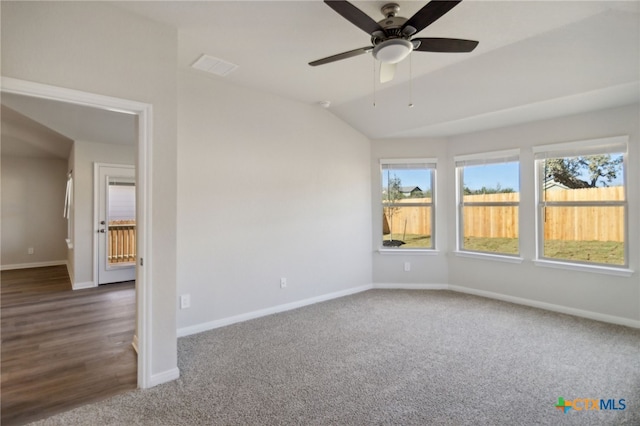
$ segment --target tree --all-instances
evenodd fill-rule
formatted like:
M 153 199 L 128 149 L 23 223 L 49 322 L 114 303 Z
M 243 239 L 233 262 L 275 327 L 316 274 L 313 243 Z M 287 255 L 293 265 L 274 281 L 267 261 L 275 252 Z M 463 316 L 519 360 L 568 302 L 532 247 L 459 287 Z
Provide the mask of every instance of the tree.
M 546 172 L 546 176 L 552 178 L 557 182 L 569 188 L 575 189 L 584 188 L 592 188 L 598 186 L 608 186 L 622 171 L 622 156 L 618 156 L 614 158 L 609 154 L 594 155 L 581 157 L 547 159 L 545 164 Z
M 387 187 L 386 200 L 390 203 L 400 199 L 405 198 L 401 190 L 401 179 L 394 174 L 392 178 L 388 173 L 387 183 Z
M 498 181 L 495 188 L 488 188 L 484 186 L 480 189 L 472 190 L 467 186 L 464 186 L 463 189 L 464 195 L 478 195 L 489 194 L 508 193 L 512 193 L 516 192 L 512 187 L 502 188 L 501 184 Z
M 398 207 L 393 207 L 390 205 L 400 199 L 405 198 L 401 190 L 401 179 L 394 174 L 392 178 L 389 171 L 387 171 L 387 188 L 386 193 L 384 197 L 388 205 L 385 207 L 387 218 L 389 222 L 390 238 L 392 240 L 393 218 L 394 214 L 398 209 Z

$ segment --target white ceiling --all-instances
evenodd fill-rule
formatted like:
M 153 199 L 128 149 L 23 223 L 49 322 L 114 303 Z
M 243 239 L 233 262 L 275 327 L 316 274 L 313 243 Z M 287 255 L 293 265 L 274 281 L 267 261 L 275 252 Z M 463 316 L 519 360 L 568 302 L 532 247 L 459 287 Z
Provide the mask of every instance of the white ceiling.
M 394 82 L 374 85 L 374 61 L 369 54 L 311 68 L 308 62 L 342 52 L 370 45 L 369 36 L 346 20 L 321 1 L 279 1 L 121 2 L 118 6 L 179 29 L 179 68 L 193 73 L 190 65 L 204 53 L 238 65 L 238 69 L 225 77 L 212 77 L 310 104 L 331 100 L 331 111 L 371 138 L 432 136 L 454 134 L 637 102 L 640 98 L 640 1 L 499 1 L 465 0 L 436 22 L 419 33 L 416 37 L 448 37 L 478 40 L 480 44 L 473 53 L 454 54 L 417 52 L 400 64 Z M 383 19 L 379 9 L 388 1 L 357 1 L 353 4 L 376 20 Z M 427 2 L 423 1 L 399 1 L 401 16 L 410 17 Z
M 64 135 L 73 140 L 87 141 L 118 144 L 133 144 L 137 139 L 137 116 L 133 115 L 57 101 L 24 96 L 11 93 L 2 93 L 1 103 L 22 114 L 32 118 L 47 127 Z
M 25 157 L 48 158 L 52 157 L 57 158 L 64 159 L 68 158 L 73 142 L 70 138 L 58 133 L 26 116 L 2 104 L 0 112 L 2 120 L 1 131 L 1 139 L 2 143 L 1 148 L 2 155 Z
M 203 73 L 190 67 L 204 53 L 239 65 L 238 69 L 224 77 L 208 75 L 212 79 L 223 79 L 229 83 L 251 88 L 309 104 L 331 101 L 330 111 L 370 138 L 418 137 L 451 135 L 640 102 L 640 1 L 499 1 L 465 0 L 415 37 L 448 37 L 478 40 L 480 45 L 471 53 L 456 54 L 416 52 L 400 64 L 393 82 L 382 84 L 374 82 L 374 59 L 368 54 L 316 67 L 309 67 L 308 62 L 342 52 L 370 45 L 369 36 L 343 18 L 321 1 L 263 1 L 168 1 L 114 2 L 115 6 L 177 28 L 179 36 L 178 68 L 183 72 Z M 71 139 L 113 143 L 130 143 L 135 135 L 135 116 L 4 94 L 1 103 Z M 376 20 L 382 19 L 379 9 L 388 1 L 357 1 L 353 4 Z M 400 15 L 409 18 L 427 2 L 423 1 L 399 1 Z M 5 150 L 5 134 L 3 121 L 3 154 Z

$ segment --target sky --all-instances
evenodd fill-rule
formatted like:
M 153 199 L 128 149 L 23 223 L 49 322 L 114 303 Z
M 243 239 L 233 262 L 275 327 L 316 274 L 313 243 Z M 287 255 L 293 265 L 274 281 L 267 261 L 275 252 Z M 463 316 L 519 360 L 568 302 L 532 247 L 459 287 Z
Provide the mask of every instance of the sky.
M 510 188 L 519 193 L 519 165 L 516 161 L 509 163 L 503 163 L 483 165 L 465 167 L 464 172 L 464 185 L 471 190 L 476 190 L 484 187 L 488 189 L 498 189 L 498 184 L 501 189 Z
M 403 187 L 410 186 L 418 186 L 423 191 L 427 191 L 431 186 L 431 176 L 430 171 L 422 169 L 424 170 L 389 170 L 389 174 L 392 179 L 395 176 L 399 178 Z M 388 180 L 388 175 L 386 170 L 382 172 L 383 182 L 383 188 L 386 188 Z
M 502 164 L 495 164 L 475 166 L 469 166 L 465 167 L 464 183 L 470 190 L 481 189 L 482 187 L 491 188 L 496 188 L 499 182 L 501 189 L 511 188 L 518 192 L 519 184 L 519 174 L 518 163 L 506 163 Z M 424 191 L 430 189 L 430 173 L 425 170 L 391 170 L 390 175 L 399 177 L 401 181 L 401 186 L 418 186 Z M 387 186 L 387 173 L 383 170 L 383 187 Z
M 508 163 L 497 163 L 482 165 L 470 166 L 466 166 L 464 170 L 464 185 L 471 190 L 477 190 L 483 187 L 490 189 L 497 189 L 498 185 L 503 189 L 512 188 L 515 192 L 519 192 L 519 162 L 510 162 Z M 395 170 L 390 170 L 391 177 L 396 176 L 400 178 L 402 187 L 411 186 L 417 186 L 424 191 L 430 189 L 430 173 L 425 170 L 407 170 L 397 169 Z M 622 184 L 623 178 L 622 173 L 619 173 L 615 180 L 608 184 L 613 186 Z M 387 170 L 383 171 L 383 189 L 387 184 Z M 584 175 L 580 178 L 589 181 L 588 176 Z M 601 181 L 597 186 L 601 186 Z

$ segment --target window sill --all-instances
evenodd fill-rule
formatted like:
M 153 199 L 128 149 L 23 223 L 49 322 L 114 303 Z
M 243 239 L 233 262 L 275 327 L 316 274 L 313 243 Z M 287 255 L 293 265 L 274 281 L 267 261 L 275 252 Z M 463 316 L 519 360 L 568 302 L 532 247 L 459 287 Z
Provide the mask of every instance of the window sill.
M 539 260 L 533 260 L 534 265 L 542 267 L 580 271 L 604 274 L 617 276 L 630 277 L 634 272 L 633 270 L 626 268 L 622 268 L 594 265 L 581 264 L 557 261 L 545 260 Z
M 453 251 L 454 254 L 459 257 L 464 257 L 471 258 L 488 260 L 519 264 L 523 262 L 524 259 L 522 257 L 505 255 L 484 253 L 463 251 Z
M 437 255 L 440 253 L 438 250 L 428 249 L 409 249 L 397 248 L 393 249 L 385 248 L 380 248 L 376 251 L 383 255 L 423 255 L 432 256 Z

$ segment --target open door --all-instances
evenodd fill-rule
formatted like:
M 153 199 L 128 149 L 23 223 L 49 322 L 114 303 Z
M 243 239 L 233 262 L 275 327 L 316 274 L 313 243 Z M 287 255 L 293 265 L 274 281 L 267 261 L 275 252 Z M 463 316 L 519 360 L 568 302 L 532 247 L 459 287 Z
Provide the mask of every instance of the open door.
M 97 276 L 99 285 L 111 283 L 135 280 L 136 268 L 136 204 L 135 167 L 127 165 L 115 165 L 95 164 L 96 189 L 97 227 Z

